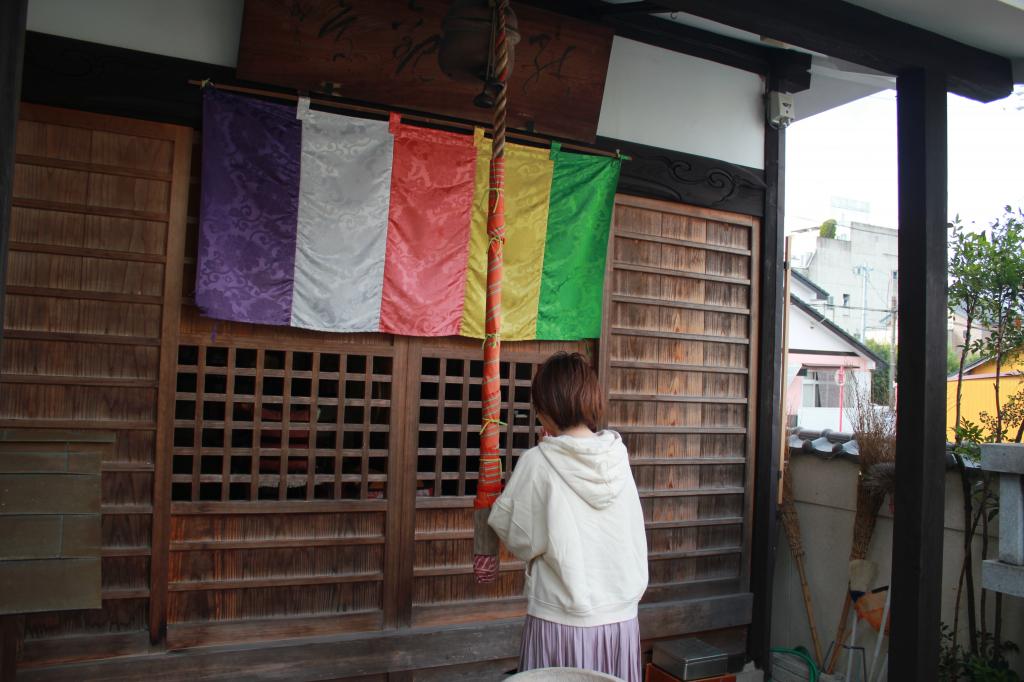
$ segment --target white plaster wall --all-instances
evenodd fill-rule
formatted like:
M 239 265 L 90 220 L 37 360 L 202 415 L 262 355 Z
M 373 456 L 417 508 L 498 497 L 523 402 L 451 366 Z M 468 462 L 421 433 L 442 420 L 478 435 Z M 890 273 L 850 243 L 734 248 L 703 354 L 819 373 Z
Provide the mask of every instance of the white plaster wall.
M 848 559 L 853 529 L 857 464 L 841 459 L 827 461 L 812 455 L 796 454 L 790 461 L 801 528 L 807 574 L 822 648 L 826 648 L 834 635 L 843 602 L 848 575 Z M 780 527 L 774 579 L 771 643 L 773 647 L 793 647 L 801 644 L 812 650 L 799 579 L 786 536 Z M 944 551 L 941 565 L 927 568 L 942 571 L 942 621 L 952 625 L 956 586 L 962 555 L 963 532 L 962 500 L 958 475 L 952 471 L 946 475 L 945 518 L 934 520 L 944 526 Z M 889 585 L 891 572 L 892 517 L 888 497 L 883 504 L 868 557 L 878 565 L 879 571 L 874 586 Z M 1003 637 L 1024 646 L 1024 599 L 1004 596 Z M 876 634 L 859 626 L 857 644 L 873 650 Z M 1024 658 L 1018 655 L 1011 660 L 1017 672 L 1024 672 Z M 994 595 L 989 593 L 988 611 L 990 620 L 994 609 Z M 979 564 L 975 566 L 975 584 L 981 584 Z M 974 555 L 980 559 L 981 539 L 974 546 Z M 995 556 L 994 523 L 990 551 Z M 844 655 L 837 670 L 846 671 Z M 962 612 L 962 632 L 966 634 Z
M 613 43 L 598 128 L 599 135 L 700 155 L 759 169 L 764 167 L 764 130 L 763 81 L 758 75 L 616 36 Z
M 136 50 L 232 67 L 236 65 L 243 6 L 242 0 L 86 0 L 29 0 L 27 26 L 29 30 Z
M 806 302 L 811 303 L 818 300 L 818 293 L 813 289 L 805 284 L 804 282 L 793 277 L 790 282 L 791 293 Z
M 790 304 L 789 311 L 788 333 L 789 345 L 790 349 L 860 353 L 855 347 L 827 328 L 819 321 L 797 306 Z M 835 365 L 839 365 L 841 359 L 844 365 L 849 362 L 846 358 L 836 358 Z
M 843 430 L 850 431 L 850 425 L 847 420 L 843 425 L 845 429 L 840 429 L 840 411 L 838 407 L 832 408 L 805 407 L 801 406 L 797 410 L 797 426 L 802 429 L 812 430 L 816 430 L 820 431 L 826 429 L 837 431 Z

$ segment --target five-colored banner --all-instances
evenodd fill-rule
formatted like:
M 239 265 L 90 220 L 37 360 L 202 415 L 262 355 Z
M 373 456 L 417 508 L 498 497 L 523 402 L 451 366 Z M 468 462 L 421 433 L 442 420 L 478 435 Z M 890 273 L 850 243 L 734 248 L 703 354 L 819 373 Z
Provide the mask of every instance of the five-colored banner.
M 479 131 L 472 136 L 406 125 L 393 115 L 390 122 L 357 118 L 259 100 L 206 87 L 204 91 L 202 186 L 196 301 L 202 312 L 212 318 L 339 332 L 380 332 L 417 336 L 463 335 L 482 339 L 486 277 L 486 228 L 487 178 L 490 143 Z M 550 150 L 511 144 L 506 147 L 506 229 L 503 340 L 571 340 L 599 337 L 607 242 L 620 159 L 564 152 L 556 142 Z

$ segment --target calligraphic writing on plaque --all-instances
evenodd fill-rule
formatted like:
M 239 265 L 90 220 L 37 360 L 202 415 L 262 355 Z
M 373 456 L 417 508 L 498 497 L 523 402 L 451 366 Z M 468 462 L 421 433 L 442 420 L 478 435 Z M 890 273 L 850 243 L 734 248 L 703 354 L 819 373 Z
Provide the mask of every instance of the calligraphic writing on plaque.
M 442 21 L 451 4 L 446 0 L 246 0 L 237 71 L 238 78 L 316 92 L 324 90 L 324 83 L 334 84 L 335 93 L 346 98 L 489 123 L 493 113 L 472 104 L 482 85 L 452 81 L 441 71 L 437 59 Z M 515 62 L 510 83 L 508 126 L 563 138 L 592 142 L 595 138 L 612 40 L 611 29 L 525 5 L 515 4 L 521 38 L 515 50 Z

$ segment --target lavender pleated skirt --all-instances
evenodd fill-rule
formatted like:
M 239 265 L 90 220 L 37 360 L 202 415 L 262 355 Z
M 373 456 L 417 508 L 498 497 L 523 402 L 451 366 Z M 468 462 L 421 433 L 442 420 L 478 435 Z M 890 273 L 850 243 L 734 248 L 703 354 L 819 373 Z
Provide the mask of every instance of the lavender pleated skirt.
M 519 671 L 550 667 L 572 667 L 592 670 L 616 676 L 627 682 L 642 682 L 641 650 L 638 620 L 634 618 L 623 622 L 591 627 L 578 627 L 559 624 L 527 615 L 524 627 L 521 648 Z

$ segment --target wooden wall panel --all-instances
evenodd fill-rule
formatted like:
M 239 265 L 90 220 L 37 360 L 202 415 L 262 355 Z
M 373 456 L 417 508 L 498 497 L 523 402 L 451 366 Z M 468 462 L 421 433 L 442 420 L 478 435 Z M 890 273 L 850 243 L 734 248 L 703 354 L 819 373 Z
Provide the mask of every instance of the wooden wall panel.
M 412 682 L 498 682 L 507 678 L 510 672 L 516 671 L 519 663 L 518 658 L 510 658 L 465 665 L 422 670 L 414 672 L 411 677 Z
M 11 339 L 4 342 L 8 350 L 2 357 L 4 364 L 0 371 L 9 375 L 62 376 L 101 381 L 105 379 L 131 380 L 134 385 L 156 388 L 157 382 L 157 364 L 160 350 L 155 347 L 123 345 L 54 340 Z
M 11 287 L 37 287 L 79 291 L 83 294 L 89 293 L 115 295 L 127 293 L 132 296 L 147 296 L 160 303 L 163 281 L 163 268 L 146 262 L 114 261 L 106 259 L 54 254 L 14 252 L 9 260 L 8 280 Z
M 126 261 L 161 262 L 167 231 L 166 222 L 151 221 L 76 213 L 56 213 L 48 210 L 16 206 L 13 210 L 11 241 L 21 243 L 30 242 L 39 247 L 48 247 L 59 253 L 90 255 L 94 252 L 105 255 L 115 252 Z
M 111 306 L 111 302 L 83 299 L 68 299 L 50 295 L 45 290 L 32 295 L 8 293 L 7 306 L 11 320 L 5 323 L 12 331 L 11 338 L 31 338 L 36 339 L 71 338 L 102 342 L 121 342 L 130 345 L 158 345 L 160 330 L 161 307 L 157 305 L 134 303 L 123 303 Z M 117 316 L 111 315 L 112 308 L 117 310 Z
M 609 425 L 624 434 L 647 523 L 650 558 L 650 587 L 644 601 L 650 603 L 695 594 L 728 594 L 746 591 L 749 554 L 749 501 L 753 451 L 751 397 L 755 380 L 751 337 L 756 326 L 756 294 L 751 285 L 756 273 L 756 218 L 622 195 L 617 198 L 609 256 L 601 366 L 609 397 Z
M 177 314 L 180 286 L 167 287 L 169 273 L 181 271 L 181 254 L 174 236 L 183 234 L 189 158 L 191 129 L 23 104 L 18 130 L 5 325 L 6 342 L 0 355 L 0 426 L 13 427 L 108 430 L 116 434 L 116 444 L 102 461 L 102 609 L 38 614 L 27 617 L 24 664 L 32 665 L 142 650 L 146 646 L 151 590 L 154 493 L 157 458 L 157 394 L 165 316 Z

